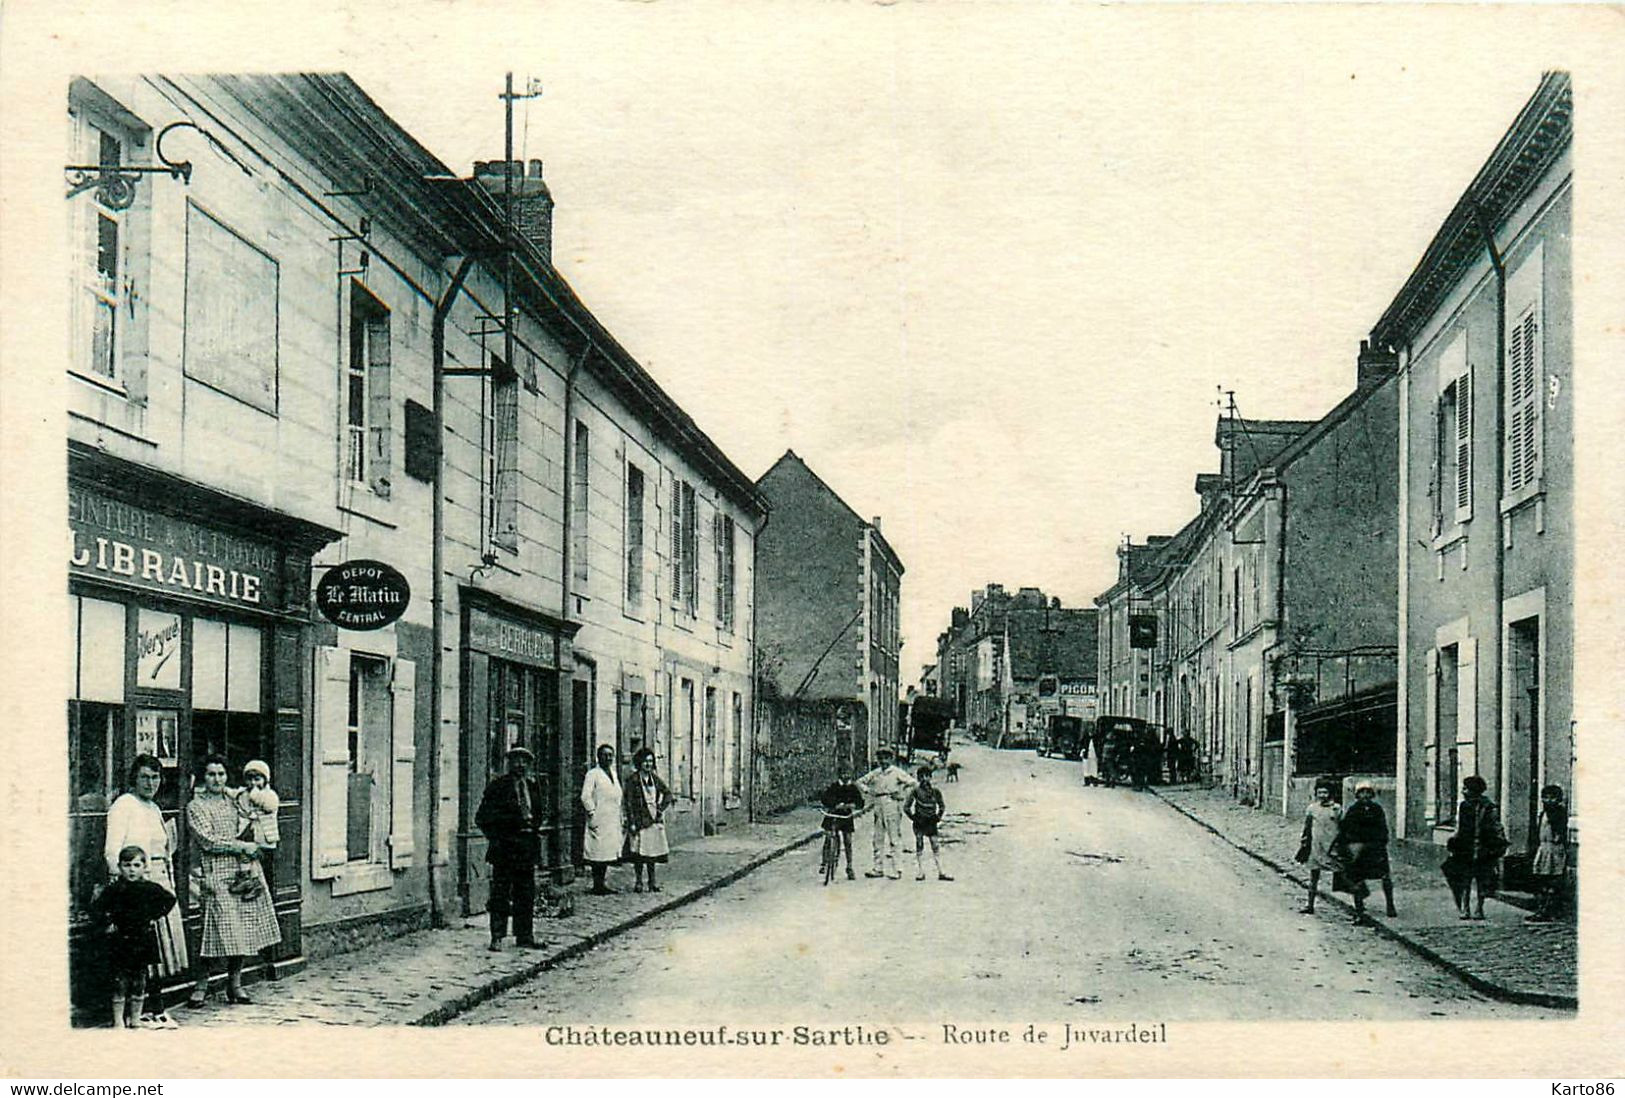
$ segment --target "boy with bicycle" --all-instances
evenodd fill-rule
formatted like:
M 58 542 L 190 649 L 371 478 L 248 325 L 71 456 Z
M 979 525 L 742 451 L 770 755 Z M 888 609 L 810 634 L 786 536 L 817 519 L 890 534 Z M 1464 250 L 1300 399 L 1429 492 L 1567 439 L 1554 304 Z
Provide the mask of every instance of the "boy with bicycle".
M 847 879 L 855 879 L 852 861 L 854 816 L 863 806 L 864 802 L 861 790 L 851 781 L 850 768 L 844 762 L 837 767 L 837 778 L 822 792 L 820 799 L 825 812 L 820 827 L 844 848 Z

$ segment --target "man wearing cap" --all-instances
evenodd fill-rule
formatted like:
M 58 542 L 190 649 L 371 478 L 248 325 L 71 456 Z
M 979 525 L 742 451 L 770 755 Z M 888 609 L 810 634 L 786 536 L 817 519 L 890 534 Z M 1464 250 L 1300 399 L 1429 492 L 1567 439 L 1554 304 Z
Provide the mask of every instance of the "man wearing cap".
M 488 841 L 486 860 L 491 866 L 491 892 L 489 902 L 491 952 L 500 951 L 511 914 L 516 944 L 521 948 L 541 948 L 533 936 L 535 893 L 535 868 L 540 856 L 539 828 L 543 809 L 540 785 L 528 775 L 535 758 L 530 750 L 516 745 L 506 752 L 507 773 L 493 780 L 484 791 L 474 820 Z
M 874 869 L 864 874 L 869 878 L 880 878 L 888 875 L 893 879 L 902 879 L 896 862 L 901 842 L 902 805 L 917 783 L 905 770 L 895 766 L 895 754 L 889 747 L 881 747 L 876 753 L 877 765 L 856 783 L 870 798 L 874 806 L 873 836 Z M 882 854 L 890 866 L 889 874 L 884 871 Z

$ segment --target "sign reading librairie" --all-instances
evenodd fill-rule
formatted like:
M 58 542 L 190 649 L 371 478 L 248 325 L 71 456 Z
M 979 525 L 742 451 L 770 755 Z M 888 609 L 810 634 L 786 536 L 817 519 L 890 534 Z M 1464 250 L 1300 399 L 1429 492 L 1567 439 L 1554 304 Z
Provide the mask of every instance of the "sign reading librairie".
M 231 534 L 104 495 L 78 485 L 70 485 L 68 495 L 71 571 L 75 574 L 116 581 L 173 595 L 194 597 L 228 605 L 278 607 L 279 550 L 272 544 Z
M 316 602 L 319 612 L 330 621 L 342 628 L 353 630 L 374 630 L 390 625 L 402 616 L 410 602 L 410 587 L 404 576 L 392 566 L 377 560 L 352 560 L 329 568 L 319 583 L 316 592 Z

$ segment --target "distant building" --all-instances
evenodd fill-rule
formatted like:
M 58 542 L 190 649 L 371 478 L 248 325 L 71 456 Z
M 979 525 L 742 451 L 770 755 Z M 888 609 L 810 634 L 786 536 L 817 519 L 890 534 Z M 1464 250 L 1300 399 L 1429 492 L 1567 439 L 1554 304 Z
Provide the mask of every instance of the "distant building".
M 756 482 L 773 511 L 758 545 L 757 636 L 763 686 L 783 698 L 853 702 L 850 750 L 854 766 L 872 757 L 879 745 L 897 741 L 900 686 L 900 595 L 904 566 L 883 535 L 879 518 L 867 522 L 789 449 Z
M 1501 807 L 1515 868 L 1525 863 L 1533 845 L 1540 787 L 1555 782 L 1571 794 L 1570 829 L 1578 839 L 1580 806 L 1574 802 L 1575 739 L 1572 727 L 1574 566 L 1572 404 L 1572 91 L 1567 74 L 1549 74 L 1447 216 L 1410 276 L 1372 331 L 1372 343 L 1400 355 L 1399 647 L 1401 659 L 1398 827 L 1406 837 L 1442 844 L 1453 831 L 1462 778 L 1481 774 Z
M 1119 548 L 1120 580 L 1099 597 L 1103 677 L 1111 712 L 1143 718 L 1170 734 L 1197 740 L 1204 777 L 1244 801 L 1287 813 L 1301 808 L 1316 777 L 1328 774 L 1391 777 L 1393 772 L 1394 682 L 1394 471 L 1397 431 L 1393 356 L 1361 349 L 1354 392 L 1318 421 L 1219 418 L 1214 437 L 1220 452 L 1220 472 L 1197 476 L 1198 514 L 1177 534 Z
M 1096 714 L 1096 611 L 1064 607 L 1035 587 L 1023 587 L 1012 595 L 1000 584 L 990 584 L 972 594 L 970 609 L 954 608 L 949 629 L 939 635 L 936 671 L 943 696 L 955 704 L 960 724 L 986 736 L 988 742 L 1013 746 L 1033 743 L 1050 715 L 1065 714 L 1090 719 Z

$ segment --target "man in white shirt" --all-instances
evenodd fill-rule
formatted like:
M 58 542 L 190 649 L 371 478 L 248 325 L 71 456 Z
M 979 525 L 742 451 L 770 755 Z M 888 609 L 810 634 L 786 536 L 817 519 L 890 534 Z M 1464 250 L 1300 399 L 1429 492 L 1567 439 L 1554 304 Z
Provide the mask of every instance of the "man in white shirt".
M 914 778 L 895 764 L 895 754 L 890 748 L 882 747 L 876 752 L 877 766 L 858 780 L 858 784 L 874 805 L 873 836 L 874 869 L 864 875 L 875 880 L 886 875 L 895 880 L 902 878 L 896 861 L 901 841 L 902 805 L 917 783 Z M 890 869 L 888 874 L 883 865 L 883 856 Z

